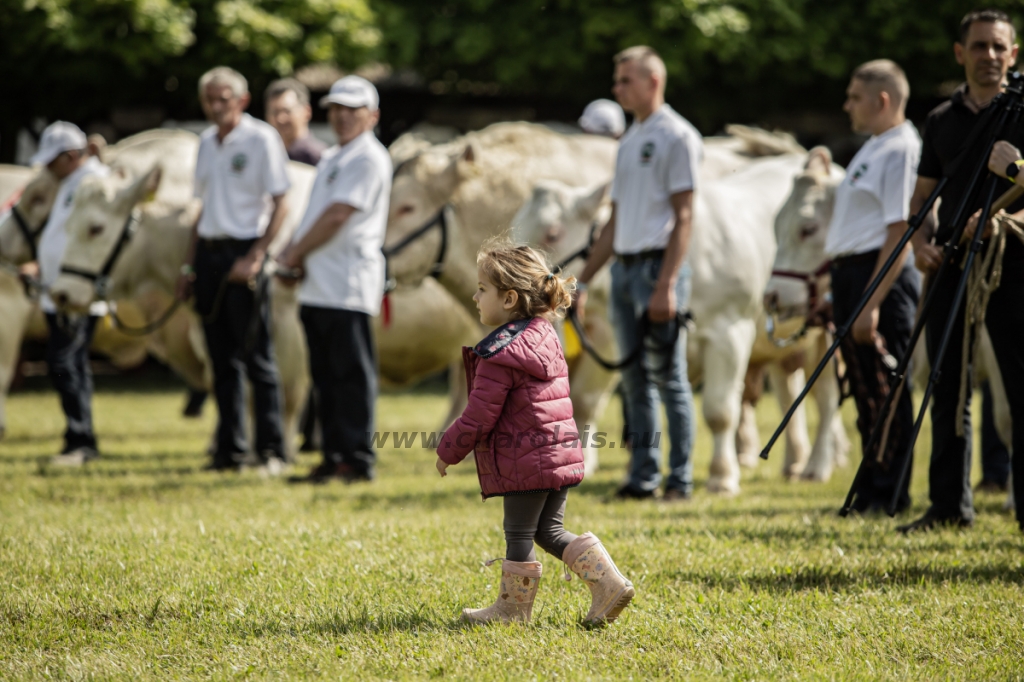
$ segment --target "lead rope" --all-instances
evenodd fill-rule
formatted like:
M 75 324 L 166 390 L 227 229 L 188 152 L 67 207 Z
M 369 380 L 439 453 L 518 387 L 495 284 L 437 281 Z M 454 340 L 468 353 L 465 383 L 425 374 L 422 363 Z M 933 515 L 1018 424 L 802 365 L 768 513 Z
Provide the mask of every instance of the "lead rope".
M 1012 232 L 1024 244 L 1024 223 L 1004 214 L 999 214 L 993 220 L 993 234 L 987 250 L 980 266 L 973 269 L 968 276 L 967 298 L 965 302 L 965 317 L 959 399 L 956 416 L 956 436 L 963 436 L 963 416 L 965 412 L 968 392 L 968 375 L 973 348 L 979 344 L 990 297 L 993 291 L 999 287 L 1003 271 L 1003 262 L 1008 234 Z

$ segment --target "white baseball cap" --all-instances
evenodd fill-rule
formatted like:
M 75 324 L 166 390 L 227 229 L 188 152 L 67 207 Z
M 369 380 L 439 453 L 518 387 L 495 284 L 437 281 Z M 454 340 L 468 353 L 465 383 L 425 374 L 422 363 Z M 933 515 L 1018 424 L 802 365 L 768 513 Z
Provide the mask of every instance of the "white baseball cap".
M 586 132 L 599 135 L 608 135 L 617 137 L 623 134 L 625 127 L 625 117 L 622 109 L 617 103 L 607 99 L 598 99 L 588 104 L 578 122 L 581 128 Z
M 337 104 L 353 108 L 366 107 L 371 111 L 377 111 L 379 103 L 378 92 L 372 83 L 361 77 L 353 75 L 349 75 L 338 80 L 331 86 L 329 94 L 320 99 L 320 106 L 325 108 L 332 104 Z
M 38 150 L 32 157 L 30 161 L 31 165 L 41 164 L 48 165 L 62 153 L 68 151 L 85 149 L 87 145 L 87 138 L 83 131 L 75 124 L 63 121 L 56 121 L 48 126 L 42 133 Z

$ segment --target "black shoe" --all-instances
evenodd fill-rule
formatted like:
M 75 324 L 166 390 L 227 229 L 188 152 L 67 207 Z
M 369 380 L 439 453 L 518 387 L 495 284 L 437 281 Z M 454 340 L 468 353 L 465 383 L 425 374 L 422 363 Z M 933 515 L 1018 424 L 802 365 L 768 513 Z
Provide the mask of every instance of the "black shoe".
M 240 470 L 240 466 L 234 462 L 215 459 L 203 466 L 201 470 L 205 472 L 225 472 L 232 471 L 236 472 Z
M 986 494 L 1005 494 L 1008 490 L 1008 486 L 1005 482 L 1001 484 L 997 482 L 989 480 L 983 480 L 974 488 L 974 492 Z
M 297 475 L 291 476 L 287 479 L 289 483 L 299 483 L 322 484 L 326 483 L 332 480 L 341 480 L 346 481 L 351 469 L 349 465 L 344 463 L 338 464 L 327 462 L 323 462 L 305 475 Z
M 675 488 L 670 488 L 665 491 L 663 496 L 661 497 L 661 501 L 666 503 L 685 502 L 692 499 L 692 493 Z
M 375 471 L 373 467 L 354 467 L 346 465 L 348 468 L 347 472 L 343 475 L 345 481 L 348 483 L 369 482 L 375 480 Z
M 924 531 L 930 531 L 942 526 L 949 526 L 961 528 L 969 528 L 973 526 L 973 519 L 966 519 L 957 517 L 943 518 L 937 517 L 929 513 L 925 513 L 922 517 L 908 524 L 898 526 L 896 530 L 901 533 L 908 534 Z
M 640 500 L 649 499 L 653 499 L 657 496 L 656 489 L 652 490 L 643 490 L 637 489 L 626 483 L 619 487 L 614 494 L 614 498 L 624 500 L 629 499 Z

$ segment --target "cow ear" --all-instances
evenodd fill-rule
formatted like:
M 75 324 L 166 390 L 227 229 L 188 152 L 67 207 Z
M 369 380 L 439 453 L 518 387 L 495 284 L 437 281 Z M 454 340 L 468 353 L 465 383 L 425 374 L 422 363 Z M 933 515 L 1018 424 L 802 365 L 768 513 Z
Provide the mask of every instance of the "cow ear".
M 805 166 L 805 170 L 810 173 L 818 174 L 828 176 L 831 170 L 832 158 L 830 150 L 824 146 L 817 146 L 810 150 Z
M 150 201 L 154 198 L 162 177 L 162 171 L 161 166 L 157 165 L 122 191 L 122 197 L 132 206 L 141 202 Z
M 594 216 L 598 211 L 606 195 L 610 188 L 610 183 L 604 183 L 594 188 L 591 192 L 579 198 L 576 203 L 574 208 L 578 217 L 582 219 L 588 219 Z

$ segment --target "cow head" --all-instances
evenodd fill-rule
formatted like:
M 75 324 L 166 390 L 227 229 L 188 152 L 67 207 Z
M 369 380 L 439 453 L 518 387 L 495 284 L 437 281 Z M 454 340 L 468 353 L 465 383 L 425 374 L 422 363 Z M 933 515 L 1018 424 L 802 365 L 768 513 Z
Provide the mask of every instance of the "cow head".
M 400 164 L 396 169 L 392 185 L 387 229 L 385 241 L 385 250 L 395 245 L 428 223 L 436 219 L 445 206 L 453 199 L 463 181 L 474 173 L 476 153 L 472 145 L 466 144 L 453 155 L 433 149 L 422 152 Z M 416 285 L 428 275 L 438 256 L 441 246 L 441 231 L 431 228 L 388 259 L 390 272 L 400 285 Z
M 809 312 L 810 282 L 819 279 L 815 274 L 826 262 L 825 241 L 834 206 L 835 191 L 844 176 L 842 170 L 833 164 L 829 149 L 817 146 L 809 152 L 804 171 L 795 178 L 791 194 L 776 216 L 775 227 L 777 247 L 772 276 L 766 288 L 765 299 L 766 311 L 782 320 L 804 317 Z M 794 276 L 804 274 L 807 279 Z
M 604 183 L 595 187 L 585 188 L 571 187 L 557 181 L 543 181 L 535 186 L 531 196 L 519 210 L 512 222 L 514 239 L 545 249 L 556 262 L 587 243 L 594 221 L 599 219 L 609 185 Z
M 97 297 L 95 281 L 80 274 L 64 273 L 65 268 L 81 273 L 90 273 L 99 276 L 129 228 L 129 220 L 136 205 L 155 192 L 161 180 L 161 168 L 156 166 L 136 180 L 128 181 L 118 173 L 107 177 L 90 176 L 84 179 L 76 192 L 71 214 L 65 226 L 69 236 L 62 264 L 62 272 L 51 288 L 50 296 L 61 309 L 75 312 L 85 310 Z
M 23 189 L 20 196 L 13 206 L 24 219 L 30 231 L 36 234 L 36 243 L 38 243 L 38 233 L 42 228 L 53 206 L 59 186 L 59 181 L 55 175 L 44 168 Z M 6 213 L 0 221 L 0 257 L 8 261 L 19 264 L 29 261 L 32 257 L 32 251 L 16 221 L 16 217 L 13 211 Z

